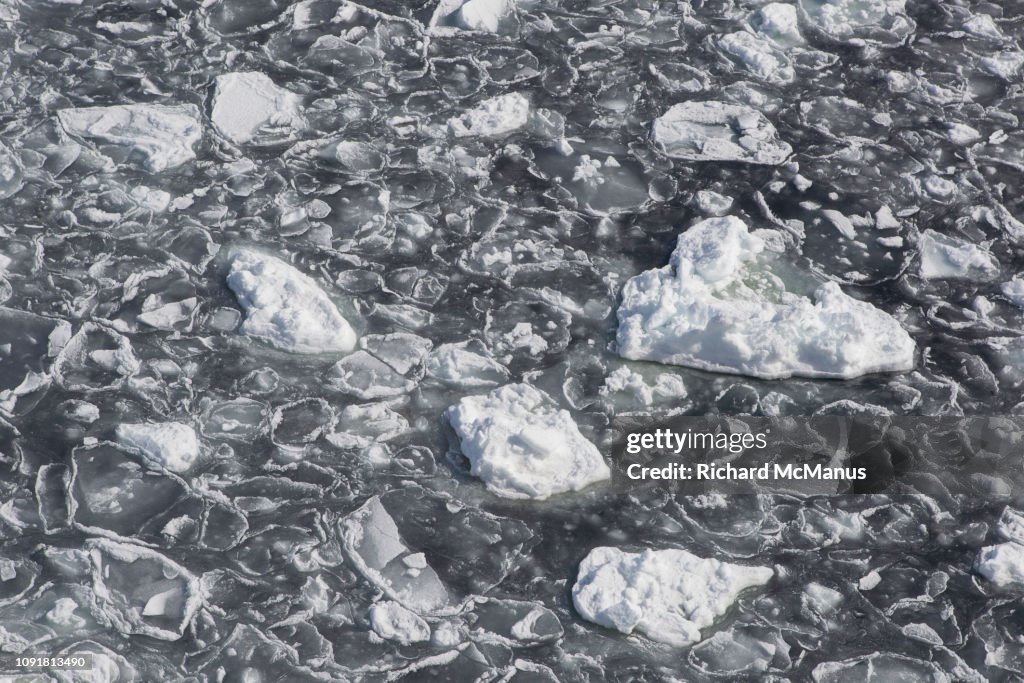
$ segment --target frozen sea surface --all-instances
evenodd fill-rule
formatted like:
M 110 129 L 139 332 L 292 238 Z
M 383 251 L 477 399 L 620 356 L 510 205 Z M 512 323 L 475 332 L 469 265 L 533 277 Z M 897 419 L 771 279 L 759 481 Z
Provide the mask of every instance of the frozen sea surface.
M 1014 416 L 1024 412 L 1024 4 L 939 0 L 647 1 L 454 0 L 358 3 L 341 0 L 0 0 L 0 654 L 95 654 L 93 673 L 0 674 L 0 681 L 370 681 L 1023 680 L 1024 502 L 1015 480 L 983 466 L 997 456 L 953 430 L 929 435 L 956 457 L 965 443 L 981 461 L 955 488 L 934 474 L 910 471 L 901 452 L 875 447 L 869 458 L 889 478 L 854 495 L 838 484 L 785 493 L 684 495 L 665 486 L 620 487 L 622 436 L 664 418 L 694 415 Z M 747 238 L 742 249 L 680 236 L 708 219 Z M 659 281 L 663 298 L 647 287 L 622 306 L 626 284 Z M 822 339 L 859 339 L 856 353 Z M 828 302 L 852 314 L 833 324 Z

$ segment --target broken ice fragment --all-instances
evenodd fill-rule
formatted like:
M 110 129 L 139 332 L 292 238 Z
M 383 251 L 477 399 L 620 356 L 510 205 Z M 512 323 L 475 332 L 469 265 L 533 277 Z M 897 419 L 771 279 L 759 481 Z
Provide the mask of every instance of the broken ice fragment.
M 502 19 L 511 14 L 514 8 L 513 0 L 442 0 L 435 11 L 430 23 L 433 30 L 443 27 L 448 31 L 452 31 L 454 27 L 475 31 L 494 33 L 498 33 Z
M 424 562 L 415 562 L 424 565 L 413 575 L 409 573 L 405 558 L 414 561 L 417 555 L 411 552 L 406 546 L 393 519 L 382 504 L 379 497 L 374 497 L 341 521 L 340 532 L 344 549 L 364 577 L 377 586 L 389 597 L 415 612 L 432 612 L 445 606 L 448 601 L 448 593 L 434 570 Z
M 18 157 L 2 142 L 0 142 L 0 199 L 5 199 L 17 193 L 22 188 L 24 175 L 22 165 Z
M 691 161 L 733 161 L 757 164 L 780 165 L 792 152 L 790 145 L 778 139 L 777 131 L 770 121 L 760 112 L 745 106 L 714 101 L 677 103 L 653 122 L 652 139 L 668 156 Z
M 613 547 L 598 547 L 591 551 L 580 565 L 577 580 L 572 590 L 573 602 L 580 615 L 589 621 L 629 634 L 637 631 L 654 640 L 678 646 L 685 646 L 701 640 L 701 630 L 714 624 L 746 589 L 766 584 L 775 573 L 768 567 L 750 567 L 722 562 L 712 558 L 701 558 L 684 550 L 670 549 L 629 553 Z
M 396 641 L 403 645 L 408 645 L 429 640 L 431 631 L 427 623 L 418 615 L 395 602 L 389 601 L 384 601 L 373 604 L 369 612 L 369 618 L 372 630 L 383 639 Z
M 161 468 L 177 473 L 184 473 L 194 465 L 200 454 L 199 443 L 193 428 L 185 424 L 176 422 L 152 424 L 143 423 L 119 425 L 116 430 L 116 436 L 119 443 L 128 448 L 139 451 L 146 459 Z
M 627 281 L 619 310 L 618 351 L 622 357 L 774 379 L 796 376 L 850 379 L 867 373 L 911 370 L 914 362 L 914 342 L 895 319 L 870 304 L 851 298 L 832 281 L 816 287 L 812 300 L 787 291 L 785 283 L 767 268 L 766 241 L 734 216 L 702 220 L 680 236 L 668 266 L 643 273 Z
M 192 146 L 201 139 L 202 131 L 198 107 L 191 105 L 132 104 L 103 107 L 92 107 L 62 110 L 56 113 L 61 126 L 70 136 L 124 147 L 143 156 L 144 169 L 154 173 L 178 166 L 196 158 Z
M 139 634 L 162 640 L 179 640 L 201 603 L 198 580 L 183 567 L 154 551 L 144 547 L 102 539 L 90 539 L 85 542 L 92 568 L 93 586 L 98 606 L 120 632 L 127 634 Z
M 905 14 L 905 0 L 798 0 L 803 20 L 833 40 L 854 45 L 862 45 L 866 43 L 894 44 L 903 40 L 914 31 L 917 24 Z
M 284 351 L 300 353 L 347 352 L 353 350 L 357 340 L 355 332 L 336 306 L 314 280 L 287 263 L 251 249 L 233 249 L 227 283 L 246 312 L 246 318 L 241 327 L 242 332 L 260 339 Z
M 530 104 L 526 97 L 519 93 L 509 93 L 485 100 L 476 107 L 467 111 L 460 116 L 449 119 L 448 126 L 453 137 L 488 137 L 495 138 L 502 137 L 528 125 L 530 113 Z
M 920 256 L 920 274 L 925 279 L 947 279 L 980 282 L 988 281 L 998 277 L 1000 270 L 998 260 L 984 248 L 961 239 L 945 235 L 929 229 L 922 232 L 918 244 Z
M 556 494 L 577 490 L 610 477 L 610 471 L 596 447 L 582 435 L 569 413 L 554 406 L 547 396 L 529 385 L 512 383 L 485 396 L 467 397 L 448 409 L 446 416 L 461 441 L 461 451 L 470 462 L 472 474 L 481 478 L 490 491 L 505 498 L 545 499 Z
M 301 111 L 302 96 L 277 86 L 266 74 L 255 72 L 232 72 L 217 77 L 211 117 L 213 124 L 224 137 L 236 144 L 275 144 L 290 140 L 294 137 L 297 130 L 305 126 Z
M 980 550 L 974 564 L 974 570 L 1000 588 L 1024 587 L 1024 545 L 1013 541 L 985 547 Z
M 509 377 L 508 369 L 493 360 L 469 350 L 466 344 L 453 344 L 443 344 L 428 355 L 425 366 L 427 375 L 439 381 L 457 386 L 481 388 L 495 386 L 507 381 Z

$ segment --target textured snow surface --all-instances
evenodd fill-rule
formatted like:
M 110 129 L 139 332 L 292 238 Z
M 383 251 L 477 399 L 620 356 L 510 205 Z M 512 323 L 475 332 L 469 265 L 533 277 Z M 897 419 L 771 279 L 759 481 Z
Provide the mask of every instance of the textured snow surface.
M 625 285 L 619 310 L 618 349 L 623 357 L 770 378 L 797 376 L 850 378 L 873 372 L 910 370 L 914 364 L 914 342 L 895 319 L 871 305 L 846 295 L 835 283 L 824 283 L 808 298 L 787 292 L 784 283 L 766 271 L 759 260 L 767 245 L 737 217 L 708 218 L 686 230 L 679 238 L 668 266 L 636 276 Z
M 179 166 L 195 158 L 194 145 L 203 137 L 198 107 L 190 105 L 132 104 L 101 107 L 89 107 L 61 110 L 56 113 L 61 125 L 70 136 L 113 145 L 141 155 L 145 169 L 154 173 Z
M 198 439 L 193 428 L 185 424 L 172 422 L 159 424 L 142 423 L 136 424 L 122 424 L 117 427 L 116 436 L 119 443 L 125 446 L 139 451 L 150 461 L 160 467 L 176 473 L 186 472 L 194 465 L 200 454 Z
M 773 165 L 781 164 L 792 152 L 790 145 L 780 140 L 774 126 L 761 112 L 746 106 L 715 101 L 677 103 L 653 121 L 651 138 L 668 156 L 691 161 L 729 161 Z M 747 39 L 730 40 L 725 44 L 743 52 L 750 60 L 763 62 L 764 58 L 746 54 L 749 48 L 744 48 Z M 771 64 L 758 65 L 768 72 L 776 72 L 776 67 Z
M 498 138 L 525 127 L 529 120 L 530 102 L 521 93 L 510 93 L 483 101 L 476 107 L 459 116 L 449 120 L 448 125 L 451 132 L 456 138 L 480 136 Z
M 231 253 L 227 283 L 247 314 L 240 330 L 285 351 L 300 353 L 345 352 L 353 350 L 357 341 L 356 333 L 334 303 L 313 279 L 287 263 L 252 249 L 238 248 Z
M 296 128 L 304 125 L 300 108 L 302 97 L 276 85 L 267 75 L 256 72 L 237 72 L 217 76 L 211 115 L 211 120 L 221 134 L 236 144 L 259 143 L 274 143 L 289 139 Z
M 712 558 L 701 558 L 687 551 L 674 549 L 628 552 L 612 547 L 599 547 L 591 551 L 581 563 L 572 592 L 574 606 L 586 620 L 629 634 L 636 631 L 654 640 L 678 646 L 688 645 L 701 640 L 701 630 L 712 625 L 721 618 L 744 590 L 767 583 L 775 573 L 771 568 L 745 566 L 721 562 Z
M 445 415 L 458 436 L 462 453 L 470 462 L 470 473 L 483 479 L 489 491 L 507 498 L 544 499 L 556 494 L 575 491 L 610 477 L 610 471 L 597 448 L 581 434 L 570 414 L 553 406 L 549 397 L 525 383 L 504 386 L 482 397 L 466 397 L 448 409 Z

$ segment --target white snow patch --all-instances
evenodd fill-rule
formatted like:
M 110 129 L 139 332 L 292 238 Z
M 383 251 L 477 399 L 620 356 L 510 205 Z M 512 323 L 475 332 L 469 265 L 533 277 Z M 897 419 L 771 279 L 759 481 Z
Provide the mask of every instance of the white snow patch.
M 455 16 L 456 23 L 463 28 L 471 30 L 494 33 L 498 31 L 500 20 L 512 13 L 513 3 L 509 0 L 469 0 L 460 7 Z
M 700 630 L 713 625 L 746 589 L 766 584 L 775 573 L 768 567 L 747 567 L 699 557 L 684 550 L 670 549 L 629 553 L 613 547 L 598 547 L 591 551 L 580 565 L 577 580 L 572 590 L 574 606 L 584 619 L 629 634 L 637 631 L 654 640 L 678 646 L 690 645 L 701 640 Z
M 856 45 L 868 42 L 893 43 L 909 35 L 917 25 L 905 14 L 906 0 L 799 0 L 799 6 L 807 21 L 834 40 Z
M 738 31 L 721 37 L 718 41 L 718 46 L 725 54 L 738 61 L 745 69 L 758 78 L 768 83 L 779 85 L 792 82 L 795 77 L 795 71 L 791 61 L 770 39 L 747 31 Z
M 793 5 L 775 2 L 765 5 L 751 15 L 748 19 L 748 24 L 758 33 L 767 37 L 780 46 L 790 47 L 803 45 L 807 42 L 799 30 L 799 19 L 797 11 Z
M 985 547 L 980 550 L 974 564 L 975 571 L 982 576 L 1001 588 L 1024 586 L 1024 546 L 1013 541 Z
M 495 138 L 502 137 L 522 128 L 528 124 L 530 115 L 530 101 L 521 93 L 508 93 L 482 101 L 477 107 L 465 112 L 459 116 L 449 119 L 448 124 L 449 131 L 455 138 L 470 137 L 488 137 Z
M 236 144 L 273 144 L 291 139 L 296 131 L 305 125 L 301 111 L 301 96 L 278 86 L 266 75 L 258 72 L 235 72 L 217 76 L 211 116 L 212 122 L 224 137 Z
M 149 461 L 164 469 L 177 473 L 184 473 L 193 466 L 199 457 L 200 453 L 199 443 L 195 431 L 188 425 L 176 422 L 158 423 L 129 423 L 118 425 L 115 432 L 117 443 L 140 452 Z
M 236 248 L 230 253 L 231 268 L 226 281 L 247 314 L 241 328 L 241 332 L 261 339 L 282 350 L 299 353 L 346 352 L 354 350 L 357 340 L 356 333 L 333 302 L 314 280 L 290 265 L 278 259 L 247 248 Z
M 372 629 L 380 637 L 387 640 L 397 641 L 403 645 L 424 642 L 430 639 L 430 628 L 425 620 L 396 602 L 390 601 L 383 601 L 374 604 L 369 611 L 369 618 Z
M 1001 284 L 1000 289 L 1001 293 L 1013 304 L 1018 307 L 1024 309 L 1024 279 L 1017 275 L 1010 280 Z
M 939 233 L 929 229 L 922 232 L 918 245 L 921 259 L 920 272 L 923 279 L 948 279 L 978 282 L 991 280 L 999 275 L 999 263 L 987 250 L 964 240 Z
M 652 139 L 668 156 L 691 161 L 735 161 L 758 164 L 780 165 L 792 152 L 792 148 L 786 143 L 779 140 L 774 126 L 763 114 L 749 107 L 714 101 L 677 103 L 653 122 Z
M 471 463 L 471 473 L 481 478 L 489 490 L 502 497 L 524 499 L 545 499 L 556 494 L 579 490 L 594 483 L 610 478 L 610 471 L 596 447 L 582 435 L 569 413 L 553 406 L 545 394 L 526 384 L 509 384 L 484 396 L 466 397 L 447 410 L 446 415 L 461 442 L 461 451 Z
M 832 281 L 821 285 L 813 292 L 813 300 L 788 292 L 783 282 L 766 268 L 768 243 L 734 216 L 702 220 L 680 236 L 668 266 L 643 273 L 627 281 L 619 310 L 618 351 L 622 357 L 774 379 L 794 376 L 843 378 L 847 379 L 874 372 L 903 371 L 913 368 L 914 342 L 895 319 L 871 305 L 848 296 Z
M 96 140 L 113 145 L 126 147 L 142 155 L 144 168 L 150 172 L 157 173 L 183 164 L 195 158 L 193 146 L 202 136 L 199 109 L 193 105 L 130 104 L 113 106 L 66 109 L 57 112 L 58 121 L 66 133 L 77 138 Z

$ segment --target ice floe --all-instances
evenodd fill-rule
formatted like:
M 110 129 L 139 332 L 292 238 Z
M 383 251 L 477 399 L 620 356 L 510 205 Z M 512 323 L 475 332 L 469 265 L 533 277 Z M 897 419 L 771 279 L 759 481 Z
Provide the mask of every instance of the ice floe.
M 147 460 L 164 469 L 177 473 L 184 473 L 193 466 L 200 455 L 199 444 L 195 431 L 188 425 L 176 422 L 128 424 L 117 425 L 116 434 L 118 442 L 125 447 L 139 451 Z
M 962 239 L 945 235 L 930 229 L 922 232 L 918 243 L 921 276 L 926 279 L 940 279 L 961 280 L 977 282 L 988 281 L 998 277 L 1000 269 L 998 260 L 984 248 Z
M 786 160 L 792 152 L 790 145 L 780 140 L 773 124 L 761 113 L 747 106 L 715 101 L 677 103 L 655 120 L 652 127 L 652 141 L 669 156 L 690 161 L 732 161 L 756 164 L 777 165 Z
M 212 123 L 224 137 L 237 145 L 252 144 L 275 144 L 293 139 L 298 130 L 306 126 L 301 110 L 302 96 L 278 86 L 265 74 L 257 72 L 234 72 L 217 76 L 211 116 Z
M 85 544 L 92 565 L 93 587 L 99 606 L 120 632 L 127 634 L 139 634 L 162 640 L 179 640 L 196 613 L 201 601 L 198 580 L 183 567 L 154 551 L 140 546 L 103 539 L 88 539 Z
M 529 385 L 511 384 L 500 388 L 485 396 L 467 397 L 448 409 L 446 416 L 459 438 L 463 455 L 469 460 L 472 474 L 481 478 L 489 490 L 497 495 L 508 498 L 545 499 L 556 494 L 575 491 L 610 477 L 610 471 L 596 447 L 582 435 L 570 414 L 553 406 L 549 397 Z
M 226 282 L 247 314 L 240 329 L 243 333 L 260 339 L 284 351 L 299 353 L 347 352 L 354 349 L 357 341 L 356 333 L 334 303 L 313 279 L 281 260 L 247 248 L 235 248 L 230 255 L 230 270 Z
M 736 217 L 708 218 L 681 234 L 668 266 L 645 272 L 627 281 L 619 310 L 618 353 L 628 359 L 647 360 L 772 379 L 792 376 L 850 378 L 873 372 L 902 371 L 913 368 L 915 343 L 895 319 L 872 305 L 847 296 L 835 283 L 829 282 L 815 288 L 812 299 L 787 291 L 784 281 L 769 271 L 770 254 L 765 240 Z
M 999 588 L 1024 587 L 1024 545 L 1012 540 L 1004 543 L 984 547 L 979 551 L 974 564 L 974 570 Z
M 684 550 L 672 549 L 626 552 L 614 547 L 599 547 L 592 550 L 580 564 L 576 582 L 572 589 L 573 602 L 580 615 L 589 621 L 629 634 L 635 631 L 657 641 L 679 646 L 686 646 L 701 640 L 701 630 L 715 624 L 746 589 L 766 584 L 774 574 L 774 570 L 766 567 L 751 567 L 722 562 L 713 558 L 702 558 Z
M 521 129 L 529 123 L 531 110 L 529 100 L 521 94 L 512 92 L 485 100 L 475 107 L 466 111 L 459 116 L 449 119 L 448 126 L 450 132 L 455 138 L 472 137 L 480 137 L 499 138 Z
M 875 43 L 884 44 L 894 44 L 900 42 L 912 33 L 917 24 L 906 15 L 906 0 L 799 0 L 799 7 L 806 22 L 833 40 L 856 45 Z
M 368 614 L 372 630 L 381 638 L 398 642 L 403 645 L 424 642 L 430 639 L 431 630 L 428 624 L 421 617 L 397 603 L 392 601 L 384 601 L 373 604 Z
M 130 104 L 101 107 L 66 109 L 57 112 L 58 119 L 65 132 L 74 137 L 124 147 L 141 155 L 145 169 L 154 173 L 179 166 L 195 158 L 194 146 L 202 137 L 199 109 L 193 105 Z

